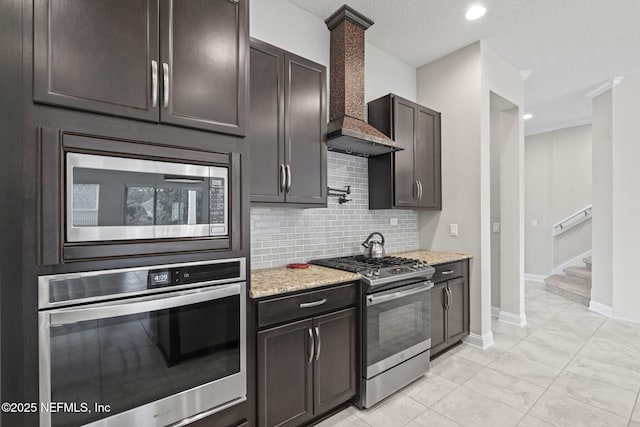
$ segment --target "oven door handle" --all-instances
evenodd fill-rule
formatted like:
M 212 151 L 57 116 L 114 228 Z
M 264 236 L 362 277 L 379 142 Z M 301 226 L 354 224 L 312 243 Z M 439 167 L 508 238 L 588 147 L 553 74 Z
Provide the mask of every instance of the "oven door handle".
M 244 282 L 220 286 L 205 290 L 200 289 L 178 292 L 170 296 L 165 293 L 161 294 L 127 300 L 120 300 L 78 307 L 57 309 L 49 311 L 50 317 L 50 323 L 51 327 L 80 322 L 128 315 L 152 311 L 167 309 L 209 301 L 235 295 L 241 295 L 244 291 Z
M 424 292 L 430 290 L 434 286 L 432 282 L 428 281 L 420 284 L 420 286 L 410 288 L 405 290 L 392 292 L 388 293 L 384 293 L 379 295 L 371 295 L 367 297 L 366 305 L 370 306 L 412 295 L 417 293 Z

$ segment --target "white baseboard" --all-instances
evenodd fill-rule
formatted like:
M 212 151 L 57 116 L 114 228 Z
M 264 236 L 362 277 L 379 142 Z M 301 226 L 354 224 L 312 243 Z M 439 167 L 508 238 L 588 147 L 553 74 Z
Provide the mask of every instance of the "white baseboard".
M 636 323 L 640 323 L 640 313 L 628 313 L 616 310 L 612 307 L 604 304 L 593 301 L 591 301 L 589 307 L 590 310 L 603 315 L 614 319 L 632 322 Z
M 500 311 L 500 307 L 496 307 L 492 306 L 491 309 L 491 316 L 497 318 L 499 315 Z
M 576 265 L 583 264 L 582 261 L 585 258 L 592 255 L 592 250 L 589 250 L 584 253 L 577 256 L 561 264 L 553 269 L 552 274 L 561 274 L 565 268 Z
M 610 306 L 591 300 L 590 303 L 589 308 L 590 310 L 608 317 L 612 317 L 613 313 L 613 308 Z
M 524 276 L 525 281 L 531 281 L 535 282 L 544 283 L 544 279 L 548 276 L 533 274 L 525 273 Z
M 521 314 L 516 314 L 503 311 L 500 311 L 498 315 L 498 321 L 511 324 L 518 326 L 526 326 L 526 316 L 524 312 Z
M 472 346 L 480 348 L 484 350 L 495 344 L 492 331 L 490 331 L 482 335 L 471 333 L 462 341 Z

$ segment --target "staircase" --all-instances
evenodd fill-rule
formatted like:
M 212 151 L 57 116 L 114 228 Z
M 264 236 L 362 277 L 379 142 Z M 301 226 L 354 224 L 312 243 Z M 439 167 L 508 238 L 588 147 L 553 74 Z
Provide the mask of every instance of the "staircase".
M 565 297 L 574 301 L 588 306 L 591 298 L 591 275 L 592 261 L 591 256 L 583 259 L 584 266 L 572 266 L 563 270 L 563 274 L 555 274 L 550 276 L 545 279 L 546 290 Z

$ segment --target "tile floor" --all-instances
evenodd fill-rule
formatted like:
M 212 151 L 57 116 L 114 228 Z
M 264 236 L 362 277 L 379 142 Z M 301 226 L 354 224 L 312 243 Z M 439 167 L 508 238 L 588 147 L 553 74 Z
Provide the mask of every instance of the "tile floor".
M 526 311 L 528 325 L 522 328 L 493 320 L 495 345 L 484 351 L 465 344 L 459 346 L 433 361 L 431 371 L 425 376 L 376 406 L 364 411 L 351 407 L 320 423 L 321 427 L 463 426 L 617 426 L 640 427 L 640 325 L 613 320 L 592 312 L 585 307 L 544 290 L 544 284 L 526 282 Z

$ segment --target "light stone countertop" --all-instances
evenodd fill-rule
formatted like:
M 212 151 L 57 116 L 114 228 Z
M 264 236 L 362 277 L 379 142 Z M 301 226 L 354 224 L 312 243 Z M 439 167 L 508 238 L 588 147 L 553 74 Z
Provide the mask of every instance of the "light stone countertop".
M 454 252 L 442 251 L 420 250 L 415 250 L 411 251 L 388 254 L 394 256 L 400 256 L 410 258 L 418 259 L 431 265 L 435 265 L 458 261 L 466 259 L 472 258 L 472 254 Z
M 363 276 L 359 274 L 313 265 L 306 269 L 290 269 L 285 266 L 266 269 L 255 270 L 251 272 L 251 284 L 250 297 L 255 299 L 288 293 L 359 280 Z M 473 257 L 469 254 L 453 252 L 422 250 L 414 250 L 389 254 L 393 256 L 400 256 L 419 259 L 431 265 L 435 265 L 467 259 Z
M 314 265 L 310 265 L 307 269 L 290 269 L 285 266 L 273 268 L 256 270 L 251 272 L 251 284 L 250 297 L 255 299 L 270 296 L 311 289 L 324 286 L 360 280 L 362 276 L 359 274 Z

